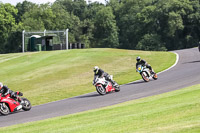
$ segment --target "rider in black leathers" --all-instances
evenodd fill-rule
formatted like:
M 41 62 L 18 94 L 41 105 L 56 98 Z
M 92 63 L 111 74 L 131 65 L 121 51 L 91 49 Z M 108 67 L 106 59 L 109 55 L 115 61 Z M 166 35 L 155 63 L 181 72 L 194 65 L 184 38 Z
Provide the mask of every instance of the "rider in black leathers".
M 138 65 L 146 66 L 148 69 L 149 67 L 149 69 L 152 75 L 153 73 L 154 75 L 154 72 L 150 64 L 149 64 L 144 60 L 143 59 L 141 60 L 142 59 L 138 56 L 136 59 L 137 60 L 136 67 L 137 70 Z
M 113 86 L 116 86 L 118 84 L 113 80 L 112 80 L 110 75 L 109 74 L 105 72 L 97 66 L 95 66 L 94 69 L 94 79 L 96 79 L 96 77 L 102 77 L 100 78 L 104 77 L 105 79 L 106 80 L 111 82 Z
M 17 98 L 17 97 L 16 93 L 11 90 L 6 86 L 4 85 L 0 82 L 0 93 L 4 95 L 5 96 L 9 94 L 10 94 L 10 97 L 14 99 Z

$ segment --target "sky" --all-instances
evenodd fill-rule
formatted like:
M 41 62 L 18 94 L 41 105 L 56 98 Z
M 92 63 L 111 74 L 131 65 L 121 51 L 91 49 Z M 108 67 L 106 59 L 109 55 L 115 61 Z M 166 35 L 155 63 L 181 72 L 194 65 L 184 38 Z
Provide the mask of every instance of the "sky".
M 26 0 L 37 4 L 47 3 L 48 2 L 52 3 L 56 0 Z M 20 2 L 22 3 L 24 0 L 0 0 L 1 2 L 5 3 L 9 3 L 13 5 L 15 5 Z M 91 0 L 89 1 L 93 2 L 97 1 L 101 3 L 105 3 L 105 0 Z M 89 0 L 85 0 L 87 1 Z

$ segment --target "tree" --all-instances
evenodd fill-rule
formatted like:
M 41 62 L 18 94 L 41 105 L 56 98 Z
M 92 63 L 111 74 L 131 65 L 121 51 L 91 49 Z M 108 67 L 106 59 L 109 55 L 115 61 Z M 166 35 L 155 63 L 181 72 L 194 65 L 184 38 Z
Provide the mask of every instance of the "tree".
M 55 27 L 55 24 L 51 21 L 54 21 L 56 17 L 53 13 L 53 12 L 50 5 L 48 4 L 40 4 L 42 5 L 38 5 L 34 8 L 33 8 L 27 12 L 23 15 L 22 20 L 25 30 L 38 30 L 51 29 Z
M 94 29 L 94 24 L 92 20 L 86 19 L 85 20 L 81 22 L 81 28 L 80 26 L 82 33 L 80 35 L 80 41 L 85 44 L 86 47 L 90 47 L 92 44 L 93 37 L 93 33 L 92 33 Z
M 103 8 L 97 12 L 94 22 L 95 29 L 94 32 L 94 38 L 96 39 L 95 41 L 98 47 L 106 47 L 115 48 L 119 46 L 118 35 L 118 29 L 116 25 L 115 16 L 113 15 L 111 7 L 106 7 L 104 8 Z
M 191 47 L 196 45 L 199 39 L 200 35 L 199 36 L 200 31 L 199 24 L 200 15 L 199 12 L 200 12 L 199 1 L 197 0 L 187 1 L 189 0 L 173 0 L 167 1 L 169 0 L 162 0 L 164 1 L 160 1 L 155 5 L 160 9 L 159 12 L 160 12 L 159 19 L 161 31 L 162 39 L 166 44 L 166 49 L 171 50 L 178 49 Z
M 107 1 L 106 5 L 96 2 L 86 4 L 85 0 L 57 0 L 52 4 L 48 3 L 39 5 L 25 0 L 21 3 L 18 3 L 15 7 L 8 4 L 0 4 L 0 52 L 16 52 L 21 43 L 21 32 L 23 29 L 28 30 L 54 30 L 69 29 L 69 42 L 78 42 L 86 44 L 87 47 L 110 47 L 130 49 L 153 50 L 170 50 L 186 48 L 197 46 L 197 44 L 200 40 L 200 9 L 199 0 L 123 0 L 113 0 Z
M 5 52 L 8 53 L 14 53 L 12 52 L 16 53 L 22 51 L 22 32 L 23 28 L 22 23 L 20 23 L 14 27 L 13 28 L 13 29 L 9 34 L 8 38 L 5 44 Z
M 10 4 L 4 4 L 0 3 L 0 53 L 6 53 L 5 48 L 6 43 L 10 33 L 14 30 L 14 28 L 16 25 L 14 16 L 17 14 L 17 9 L 15 9 L 15 7 Z
M 56 4 L 60 5 L 60 7 L 64 9 L 71 14 L 75 14 L 74 15 L 79 17 L 80 20 L 84 20 L 85 18 L 85 13 L 87 10 L 87 5 L 85 0 L 56 0 L 55 3 Z
M 92 3 L 91 3 L 87 6 L 86 17 L 85 15 L 86 19 L 89 19 L 93 21 L 94 20 L 96 15 L 98 11 L 105 7 L 103 4 L 96 2 Z
M 148 0 L 142 0 L 144 1 L 138 0 L 121 0 L 120 3 L 121 4 L 117 7 L 119 8 L 116 13 L 117 13 L 117 25 L 119 28 L 120 29 L 119 34 L 119 38 L 120 48 L 131 49 L 135 49 L 135 47 L 140 39 L 145 33 L 142 33 L 146 31 L 146 30 L 140 27 L 141 25 L 137 20 L 137 14 L 144 8 L 145 8 L 147 2 L 146 1 Z
M 165 51 L 167 50 L 161 40 L 161 37 L 159 35 L 155 34 L 145 34 L 143 37 L 138 43 L 136 47 L 136 49 L 142 50 L 153 51 Z
M 24 1 L 21 3 L 17 3 L 16 7 L 18 10 L 18 12 L 16 18 L 16 22 L 18 23 L 22 21 L 22 17 L 25 13 L 29 11 L 35 7 L 36 7 L 36 4 L 33 3 L 25 0 L 26 1 Z
M 119 37 L 120 47 L 122 48 L 135 49 L 139 42 L 144 39 L 144 36 L 154 34 L 160 36 L 159 40 L 163 46 L 163 43 L 168 50 L 185 48 L 192 47 L 196 45 L 200 37 L 200 30 L 199 26 L 200 12 L 199 0 L 161 0 L 163 1 L 155 0 L 146 0 L 142 1 L 138 0 L 121 0 L 117 10 L 116 11 L 117 21 L 117 25 L 120 29 L 119 33 Z M 111 0 L 114 1 L 116 0 Z

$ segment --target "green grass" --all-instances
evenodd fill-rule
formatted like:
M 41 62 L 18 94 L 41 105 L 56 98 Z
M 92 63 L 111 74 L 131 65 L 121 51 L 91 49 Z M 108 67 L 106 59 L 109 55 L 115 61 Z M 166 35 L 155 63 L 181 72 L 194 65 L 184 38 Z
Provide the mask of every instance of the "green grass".
M 40 121 L 16 125 L 8 127 L 0 128 L 0 132 L 5 133 L 30 133 L 28 132 L 35 133 L 91 133 L 131 133 L 135 132 L 140 133 L 148 133 L 152 132 L 156 133 L 199 133 L 200 131 L 200 84 L 194 86 L 188 87 L 184 89 L 145 98 L 126 102 L 108 107 L 105 107 L 100 109 L 92 110 L 75 114 L 59 117 L 49 119 Z
M 94 86 L 92 85 L 93 75 L 93 67 L 97 65 L 104 70 L 110 74 L 114 75 L 114 79 L 120 84 L 124 84 L 141 78 L 139 74 L 135 72 L 135 57 L 140 56 L 150 63 L 156 72 L 159 72 L 169 67 L 174 64 L 176 55 L 172 53 L 168 52 L 148 52 L 131 50 L 109 49 L 74 49 L 76 50 L 62 51 L 56 51 L 36 52 L 28 53 L 8 54 L 4 54 L 0 55 L 0 74 L 1 78 L 0 81 L 7 85 L 11 89 L 15 91 L 22 91 L 26 97 L 30 100 L 33 105 L 37 105 L 58 100 L 96 91 Z

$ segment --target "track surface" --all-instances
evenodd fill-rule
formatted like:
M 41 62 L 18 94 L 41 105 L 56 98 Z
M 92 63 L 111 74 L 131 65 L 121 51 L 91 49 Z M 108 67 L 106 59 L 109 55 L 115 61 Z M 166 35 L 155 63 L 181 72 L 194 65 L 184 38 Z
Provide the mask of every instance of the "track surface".
M 11 114 L 7 116 L 0 116 L 0 127 L 10 126 L 11 125 L 28 122 L 41 120 L 58 116 L 66 115 L 93 109 L 99 108 L 116 104 L 124 102 L 130 100 L 137 99 L 145 97 L 159 94 L 179 89 L 196 84 L 200 84 L 200 54 L 197 48 L 188 49 L 175 51 L 179 56 L 179 60 L 176 66 L 167 71 L 163 72 L 158 75 L 159 80 L 151 80 L 150 82 L 146 83 L 142 81 L 138 81 L 127 84 L 121 86 L 121 91 L 117 93 L 112 93 L 102 96 L 101 96 L 96 92 L 91 93 L 63 100 L 45 104 L 33 107 L 30 111 L 26 112 L 23 111 L 16 113 Z

